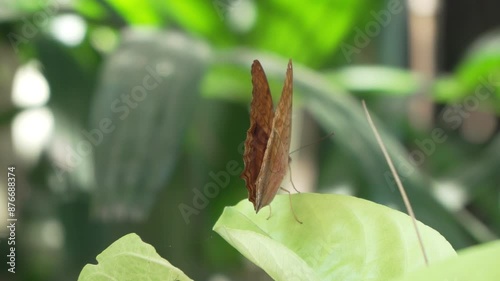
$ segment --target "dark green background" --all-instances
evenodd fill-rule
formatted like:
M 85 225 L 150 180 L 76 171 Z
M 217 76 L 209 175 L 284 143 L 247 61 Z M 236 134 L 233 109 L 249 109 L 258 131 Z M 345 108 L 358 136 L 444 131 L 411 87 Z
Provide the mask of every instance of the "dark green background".
M 469 128 L 483 129 L 484 123 L 468 116 L 456 118 L 453 105 L 467 105 L 485 78 L 490 80 L 486 99 L 467 113 L 487 115 L 497 123 L 500 110 L 500 38 L 495 30 L 500 24 L 496 1 L 444 3 L 437 21 L 437 74 L 426 81 L 412 73 L 409 60 L 412 43 L 408 41 L 408 8 L 405 1 L 343 0 L 302 1 L 234 1 L 228 0 L 196 1 L 70 1 L 69 5 L 48 1 L 6 1 L 0 15 L 0 64 L 2 165 L 17 164 L 18 187 L 17 280 L 75 280 L 85 263 L 95 263 L 95 257 L 111 243 L 126 233 L 135 232 L 157 249 L 158 253 L 195 280 L 208 280 L 219 274 L 234 280 L 266 280 L 265 273 L 251 266 L 211 229 L 224 207 L 247 197 L 243 180 L 233 174 L 227 179 L 219 173 L 227 170 L 228 163 L 242 167 L 241 146 L 249 123 L 248 108 L 251 96 L 250 67 L 254 59 L 260 59 L 267 73 L 275 102 L 279 96 L 288 58 L 293 58 L 295 70 L 294 122 L 304 121 L 307 125 L 293 134 L 305 144 L 333 131 L 335 136 L 307 149 L 319 171 L 315 191 L 321 193 L 332 192 L 332 187 L 347 186 L 357 196 L 404 210 L 399 194 L 387 178 L 387 167 L 360 108 L 361 98 L 367 101 L 401 173 L 418 218 L 439 231 L 458 249 L 497 238 L 500 233 L 499 191 L 500 141 L 498 123 L 487 139 L 475 144 L 463 137 L 466 129 L 460 121 L 470 121 Z M 33 60 L 38 61 L 50 87 L 50 99 L 47 105 L 54 117 L 55 129 L 47 148 L 35 163 L 22 163 L 13 152 L 10 131 L 15 116 L 26 109 L 13 106 L 9 99 L 13 76 L 18 66 Z M 100 141 L 68 171 L 61 174 L 63 163 L 55 163 L 52 147 L 63 137 L 75 151 L 89 141 L 82 132 L 95 132 L 104 119 L 112 123 L 112 132 L 94 135 Z M 66 14 L 78 15 L 87 25 L 84 39 L 78 46 L 68 46 L 55 39 L 50 32 L 50 20 Z M 164 78 L 136 105 L 127 105 L 130 114 L 122 117 L 111 105 L 124 106 L 121 96 L 132 92 L 149 74 L 147 66 L 159 70 Z M 194 194 L 215 181 L 211 173 L 219 174 L 221 182 L 216 196 L 207 199 L 206 205 L 186 223 L 179 210 L 181 204 L 193 205 Z M 450 185 L 465 195 L 464 203 L 456 209 L 447 209 L 433 195 L 436 187 Z M 424 150 L 417 142 L 428 142 L 438 127 L 448 136 L 443 143 L 433 142 L 434 146 L 419 167 L 409 166 L 408 153 Z M 423 95 L 434 110 L 430 115 L 422 111 L 416 116 L 433 121 L 419 128 L 408 112 L 410 105 Z M 58 248 L 47 245 L 42 235 L 47 227 L 61 229 Z M 118 39 L 111 49 L 100 49 L 99 40 Z M 10 278 L 3 261 L 1 279 Z M 33 34 L 25 33 L 28 23 L 36 29 Z M 2 257 L 6 251 L 3 238 L 0 246 Z M 42 15 L 47 15 L 46 21 L 35 22 Z M 386 15 L 387 23 L 376 19 Z

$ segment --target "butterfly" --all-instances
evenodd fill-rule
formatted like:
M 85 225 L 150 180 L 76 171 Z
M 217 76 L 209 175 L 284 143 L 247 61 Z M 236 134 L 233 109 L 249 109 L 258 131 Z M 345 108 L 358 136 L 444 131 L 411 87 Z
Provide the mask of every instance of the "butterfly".
M 254 59 L 251 70 L 253 88 L 250 115 L 250 127 L 247 132 L 243 157 L 245 167 L 240 177 L 245 180 L 248 193 L 248 200 L 253 203 L 256 214 L 261 209 L 272 202 L 289 167 L 289 153 L 291 134 L 291 121 L 293 90 L 293 75 L 292 60 L 289 61 L 281 97 L 274 112 L 273 104 L 269 86 L 265 73 L 259 61 Z

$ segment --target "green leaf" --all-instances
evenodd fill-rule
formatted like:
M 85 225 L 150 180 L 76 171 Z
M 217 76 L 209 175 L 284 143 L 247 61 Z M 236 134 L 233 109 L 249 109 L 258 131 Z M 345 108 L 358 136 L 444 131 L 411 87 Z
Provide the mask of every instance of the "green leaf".
M 90 19 L 97 19 L 102 20 L 106 15 L 106 10 L 104 6 L 99 4 L 98 2 L 90 0 L 79 0 L 81 1 L 76 1 L 74 4 L 74 9 L 80 14 Z
M 415 75 L 408 71 L 401 69 L 387 67 L 367 66 L 357 66 L 353 67 L 346 67 L 336 72 L 332 75 L 339 85 L 349 91 L 364 92 L 379 92 L 383 94 L 404 95 L 414 94 L 419 89 L 419 81 Z
M 496 281 L 500 275 L 500 268 L 498 265 L 498 258 L 500 255 L 500 240 L 496 241 L 469 248 L 459 252 L 457 257 L 453 258 L 434 264 L 428 268 L 424 268 L 393 281 L 418 281 L 422 280 L 433 281 L 442 281 L 446 280 L 453 281 L 478 280 L 485 281 Z
M 87 264 L 82 270 L 78 279 L 80 281 L 88 281 L 127 280 L 170 280 L 174 281 L 192 280 L 179 269 L 174 266 L 157 254 L 156 250 L 150 245 L 143 242 L 137 234 L 133 233 L 124 236 L 116 241 L 100 254 L 97 257 L 98 265 Z
M 442 76 L 434 81 L 433 89 L 435 101 L 436 100 L 439 102 L 444 102 L 456 100 L 457 98 L 465 96 L 467 91 L 466 87 L 462 84 L 453 76 Z
M 455 102 L 468 96 L 472 97 L 488 104 L 488 106 L 493 106 L 497 113 L 500 112 L 500 86 L 498 81 L 500 74 L 499 66 L 500 64 L 500 34 L 497 30 L 486 34 L 482 36 L 471 45 L 467 53 L 464 57 L 451 77 L 445 77 L 437 79 L 434 85 L 434 94 L 439 101 Z
M 133 0 L 125 1 L 109 0 L 109 5 L 113 7 L 119 15 L 120 14 L 130 25 L 145 25 L 160 26 L 164 21 L 164 15 L 159 13 L 160 9 L 158 9 L 159 5 L 156 1 L 149 1 Z
M 255 48 L 269 51 L 293 58 L 297 62 L 301 62 L 313 66 L 323 65 L 340 46 L 356 26 L 364 26 L 363 22 L 374 19 L 370 13 L 380 9 L 383 1 L 350 0 L 292 1 L 275 0 L 258 2 L 257 21 L 254 28 L 249 35 L 249 41 Z
M 272 216 L 267 220 L 268 210 L 255 214 L 252 204 L 245 199 L 233 207 L 227 207 L 214 227 L 215 231 L 242 254 L 264 270 L 275 280 L 388 280 L 423 267 L 424 262 L 411 220 L 407 215 L 384 206 L 358 198 L 340 195 L 326 194 L 296 194 L 291 197 L 294 211 L 303 224 L 299 224 L 293 217 L 288 195 L 277 195 L 272 204 Z M 438 232 L 419 222 L 418 224 L 430 262 L 433 263 L 455 255 L 453 248 Z
M 460 63 L 456 71 L 456 74 L 459 80 L 467 86 L 471 88 L 479 84 L 481 78 L 487 81 L 486 77 L 491 74 L 498 74 L 500 62 L 500 32 L 496 31 L 485 34 L 482 36 L 472 44 L 463 60 Z M 498 87 L 497 83 L 492 83 L 493 85 Z
M 217 4 L 223 0 L 215 0 L 211 1 L 166 1 L 162 3 L 163 8 L 165 12 L 170 18 L 173 21 L 178 25 L 189 31 L 203 36 L 209 38 L 213 41 L 217 41 L 228 36 L 226 28 L 223 22 L 218 15 L 219 10 Z

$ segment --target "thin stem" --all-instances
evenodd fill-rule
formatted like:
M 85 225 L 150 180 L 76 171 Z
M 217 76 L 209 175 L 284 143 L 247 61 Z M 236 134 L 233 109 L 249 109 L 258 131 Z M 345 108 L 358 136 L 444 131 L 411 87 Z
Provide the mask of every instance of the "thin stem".
M 368 121 L 378 143 L 386 160 L 391 171 L 395 179 L 398 188 L 400 192 L 403 199 L 404 203 L 411 218 L 419 243 L 425 263 L 428 267 L 429 264 L 428 259 L 423 242 L 422 238 L 417 225 L 417 221 L 411 205 L 405 190 L 394 166 L 392 161 L 380 136 L 372 120 L 364 100 L 362 100 L 362 104 Z

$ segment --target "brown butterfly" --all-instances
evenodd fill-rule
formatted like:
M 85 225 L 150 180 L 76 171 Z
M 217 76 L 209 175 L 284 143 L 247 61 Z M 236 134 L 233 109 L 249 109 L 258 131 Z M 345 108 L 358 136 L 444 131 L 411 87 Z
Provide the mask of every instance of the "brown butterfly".
M 292 60 L 289 61 L 281 97 L 278 104 L 275 112 L 273 112 L 273 104 L 268 82 L 264 71 L 259 61 L 254 59 L 251 72 L 253 88 L 250 115 L 250 127 L 247 132 L 247 137 L 245 143 L 245 151 L 243 156 L 245 167 L 242 173 L 241 177 L 245 180 L 248 191 L 248 199 L 253 203 L 256 214 L 262 208 L 270 204 L 274 198 L 288 169 L 289 161 L 288 151 L 289 151 L 291 135 L 291 122 L 293 87 L 293 77 Z

